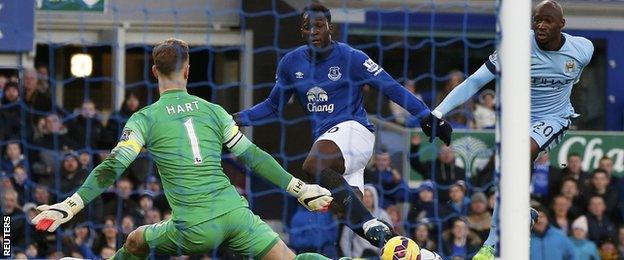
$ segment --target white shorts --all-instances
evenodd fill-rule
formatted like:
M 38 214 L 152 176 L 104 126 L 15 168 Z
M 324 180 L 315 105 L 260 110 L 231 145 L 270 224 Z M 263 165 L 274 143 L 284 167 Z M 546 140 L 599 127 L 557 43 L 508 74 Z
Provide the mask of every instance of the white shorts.
M 363 176 L 364 170 L 372 155 L 375 142 L 375 135 L 362 125 L 356 121 L 351 120 L 337 124 L 321 135 L 315 142 L 322 140 L 328 140 L 333 142 L 340 148 L 344 161 L 345 172 L 343 176 L 349 185 L 357 187 L 363 192 L 364 183 Z
M 561 142 L 565 134 L 568 129 L 570 124 L 570 120 L 565 118 L 544 118 L 540 119 L 535 119 L 531 121 L 531 131 L 530 135 L 533 140 L 538 144 L 540 152 L 547 152 L 556 146 Z

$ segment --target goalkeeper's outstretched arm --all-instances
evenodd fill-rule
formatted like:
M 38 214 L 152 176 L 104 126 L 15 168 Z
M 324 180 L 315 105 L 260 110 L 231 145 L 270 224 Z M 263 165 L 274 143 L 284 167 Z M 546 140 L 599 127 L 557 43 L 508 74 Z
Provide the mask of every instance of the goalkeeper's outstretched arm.
M 328 190 L 317 185 L 310 185 L 294 177 L 288 172 L 282 168 L 280 164 L 270 155 L 259 148 L 243 135 L 230 116 L 222 108 L 218 107 L 219 118 L 222 124 L 223 134 L 223 145 L 229 150 L 256 174 L 257 174 L 283 189 L 298 199 L 301 204 L 311 211 L 323 210 L 328 207 L 332 199 L 331 194 Z
M 84 183 L 76 193 L 66 199 L 62 202 L 52 205 L 41 205 L 36 208 L 40 212 L 32 221 L 37 230 L 53 232 L 62 224 L 67 222 L 83 208 L 87 204 L 94 198 L 98 196 L 105 190 L 112 185 L 117 178 L 124 172 L 127 167 L 114 158 L 108 157 L 92 171 Z
M 456 107 L 464 103 L 475 94 L 484 86 L 489 82 L 495 78 L 495 74 L 493 74 L 486 64 L 483 64 L 476 72 L 471 75 L 459 85 L 451 91 L 437 107 L 432 112 L 436 117 L 440 118 Z
M 53 232 L 62 224 L 71 220 L 84 206 L 111 186 L 114 182 L 125 170 L 128 166 L 137 156 L 145 143 L 143 136 L 143 131 L 144 127 L 141 113 L 134 113 L 126 124 L 120 141 L 107 158 L 95 168 L 91 172 L 81 187 L 74 194 L 63 201 L 52 205 L 41 205 L 36 208 L 41 212 L 31 221 L 37 230 Z

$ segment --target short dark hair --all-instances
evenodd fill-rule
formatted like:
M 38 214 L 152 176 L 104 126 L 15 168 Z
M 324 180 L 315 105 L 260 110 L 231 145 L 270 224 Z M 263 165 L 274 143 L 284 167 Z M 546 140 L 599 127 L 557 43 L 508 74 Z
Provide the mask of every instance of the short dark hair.
M 567 176 L 562 179 L 561 184 L 564 185 L 562 184 L 568 181 L 572 181 L 571 182 L 575 183 L 575 185 L 579 186 L 579 182 L 574 177 L 570 176 Z
M 569 154 L 568 154 L 567 158 L 570 159 L 568 158 L 575 157 L 579 157 L 579 158 L 581 157 L 579 153 L 574 152 Z
M 328 23 L 331 23 L 331 15 L 330 11 L 327 7 L 322 4 L 318 2 L 313 2 L 303 8 L 301 16 L 302 21 L 303 19 L 305 14 L 308 13 L 313 12 L 311 13 L 316 13 L 318 12 L 323 13 L 324 17 L 327 19 Z
M 532 206 L 534 210 L 535 209 L 538 213 L 540 212 L 544 214 L 548 217 L 549 217 L 549 213 L 547 208 L 543 205 L 541 204 L 536 205 Z
M 605 160 L 613 160 L 611 158 L 605 155 L 606 156 L 601 157 L 599 160 L 599 162 Z
M 168 39 L 159 43 L 154 47 L 152 55 L 156 68 L 158 71 L 166 76 L 170 76 L 173 72 L 177 72 L 181 70 L 184 62 L 188 61 L 189 57 L 189 49 L 188 45 L 185 41 L 173 38 Z
M 594 177 L 596 174 L 601 173 L 606 174 L 604 175 L 608 176 L 608 174 L 606 170 L 599 168 L 596 169 L 592 172 L 591 177 Z
M 603 197 L 599 195 L 594 195 L 590 197 L 588 201 L 589 202 L 594 199 L 597 198 L 602 200 L 604 204 L 605 203 L 606 203 Z

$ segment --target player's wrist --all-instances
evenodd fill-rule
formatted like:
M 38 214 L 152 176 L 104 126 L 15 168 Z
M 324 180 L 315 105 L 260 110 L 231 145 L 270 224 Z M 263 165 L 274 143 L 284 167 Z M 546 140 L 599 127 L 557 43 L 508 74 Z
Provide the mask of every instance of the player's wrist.
M 232 113 L 233 119 L 238 126 L 245 126 L 249 125 L 249 118 L 247 113 L 244 113 L 244 111 L 240 111 L 242 112 L 238 112 L 233 114 Z
M 301 195 L 306 183 L 297 178 L 293 177 L 290 181 L 287 187 L 286 191 L 293 196 L 297 198 L 299 198 Z
M 84 202 L 78 193 L 74 193 L 73 195 L 67 198 L 63 201 L 63 204 L 68 207 L 69 211 L 74 215 L 84 208 Z
M 436 118 L 441 119 L 443 115 L 443 113 L 436 109 L 434 110 L 430 113 L 436 117 Z

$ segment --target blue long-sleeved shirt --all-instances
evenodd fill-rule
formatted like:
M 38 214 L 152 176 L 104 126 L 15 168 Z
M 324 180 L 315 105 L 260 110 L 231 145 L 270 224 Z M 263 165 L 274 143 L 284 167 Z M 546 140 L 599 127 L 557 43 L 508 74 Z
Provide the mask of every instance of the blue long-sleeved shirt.
M 331 52 L 326 58 L 320 59 L 310 55 L 311 51 L 307 45 L 302 46 L 286 54 L 278 64 L 275 85 L 267 99 L 251 108 L 241 111 L 240 120 L 243 125 L 257 125 L 273 121 L 281 114 L 286 103 L 292 94 L 296 95 L 311 119 L 313 130 L 314 139 L 332 127 L 344 121 L 355 120 L 373 132 L 373 126 L 367 118 L 367 114 L 363 106 L 363 99 L 362 88 L 365 84 L 376 88 L 394 102 L 400 105 L 416 117 L 420 117 L 430 113 L 429 108 L 397 82 L 386 72 L 363 52 L 341 42 L 331 42 Z

